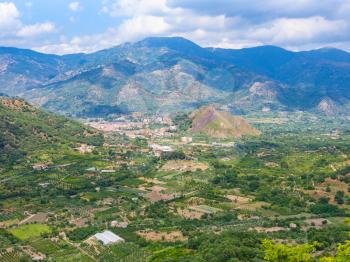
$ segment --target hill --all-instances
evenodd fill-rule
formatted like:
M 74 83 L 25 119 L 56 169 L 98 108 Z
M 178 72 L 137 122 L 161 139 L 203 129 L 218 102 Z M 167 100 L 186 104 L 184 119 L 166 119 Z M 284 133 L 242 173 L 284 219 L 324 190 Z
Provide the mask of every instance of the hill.
M 235 50 L 231 49 L 203 48 L 186 39 L 178 37 L 146 39 L 135 43 L 128 43 L 90 54 L 78 54 L 61 56 L 42 54 L 29 50 L 10 48 L 0 48 L 0 92 L 23 97 L 36 105 L 51 111 L 81 117 L 101 116 L 138 111 L 153 112 L 191 111 L 203 105 L 217 103 L 227 106 L 230 111 L 242 114 L 272 111 L 295 111 L 299 110 L 327 114 L 347 114 L 350 110 L 350 54 L 342 50 L 327 48 L 312 51 L 294 52 L 273 46 L 265 46 Z
M 61 116 L 57 116 L 37 109 L 32 106 L 23 100 L 4 97 L 0 97 L 0 163 L 12 163 L 26 156 L 26 154 L 32 151 L 60 146 L 62 144 L 77 143 L 102 144 L 102 136 L 94 130 L 85 127 L 81 124 Z
M 226 138 L 231 137 L 240 138 L 243 136 L 255 136 L 260 135 L 260 131 L 251 126 L 248 122 L 241 117 L 231 115 L 230 113 L 217 111 L 214 106 L 211 105 L 200 108 L 189 115 L 192 120 L 192 125 L 189 131 L 196 132 L 200 132 L 205 133 L 210 136 L 220 138 Z

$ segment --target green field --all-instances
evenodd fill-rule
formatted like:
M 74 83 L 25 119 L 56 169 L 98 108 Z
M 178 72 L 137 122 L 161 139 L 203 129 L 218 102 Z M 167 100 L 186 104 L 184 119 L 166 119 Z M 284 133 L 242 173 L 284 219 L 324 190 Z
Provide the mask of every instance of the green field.
M 17 238 L 21 240 L 26 240 L 32 238 L 41 236 L 41 235 L 46 233 L 50 233 L 51 231 L 50 227 L 44 224 L 29 224 L 27 225 L 22 225 L 17 228 L 11 229 L 8 231 L 12 234 Z

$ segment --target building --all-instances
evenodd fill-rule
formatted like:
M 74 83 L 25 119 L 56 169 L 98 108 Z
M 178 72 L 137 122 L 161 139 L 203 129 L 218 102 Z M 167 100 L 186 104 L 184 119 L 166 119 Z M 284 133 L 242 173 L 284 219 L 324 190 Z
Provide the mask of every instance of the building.
M 46 170 L 48 169 L 48 166 L 45 164 L 36 164 L 32 166 L 33 170 L 37 171 Z
M 109 245 L 118 243 L 125 242 L 125 240 L 112 232 L 108 230 L 104 231 L 105 232 L 95 234 L 94 236 L 97 240 L 102 242 L 104 246 L 105 245 Z
M 169 146 L 165 146 L 154 144 L 152 144 L 148 146 L 150 146 L 150 147 L 153 151 L 156 156 L 162 156 L 160 155 L 164 152 L 172 152 L 175 150 Z
M 128 223 L 127 222 L 123 222 L 113 221 L 111 223 L 111 227 L 122 228 L 126 228 L 128 227 Z
M 182 137 L 181 139 L 181 143 L 182 142 L 187 144 L 192 142 L 193 141 L 192 137 Z

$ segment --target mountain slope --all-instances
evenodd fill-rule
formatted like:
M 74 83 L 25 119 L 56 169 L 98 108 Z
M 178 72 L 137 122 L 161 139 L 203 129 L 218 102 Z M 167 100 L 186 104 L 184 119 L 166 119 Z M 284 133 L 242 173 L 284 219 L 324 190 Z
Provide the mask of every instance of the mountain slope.
M 33 107 L 23 100 L 4 97 L 0 97 L 0 163 L 11 163 L 24 157 L 28 152 L 70 143 L 81 143 L 100 144 L 102 141 L 102 136 L 94 130 L 83 126 L 77 122 L 58 116 L 44 112 Z
M 231 137 L 240 138 L 243 136 L 253 136 L 260 135 L 260 131 L 259 131 L 246 122 L 242 117 L 234 116 L 227 112 L 221 112 L 216 110 L 214 106 L 210 105 L 201 108 L 191 113 L 190 117 L 192 120 L 192 125 L 189 131 L 195 132 L 199 132 L 204 133 L 210 136 L 220 138 L 226 138 Z
M 136 111 L 151 112 L 165 112 L 183 110 L 189 111 L 209 103 L 219 103 L 226 106 L 230 111 L 242 114 L 261 111 L 300 110 L 334 114 L 348 114 L 350 107 L 350 54 L 344 51 L 329 48 L 302 52 L 293 52 L 272 46 L 264 46 L 238 50 L 203 48 L 186 39 L 178 37 L 169 38 L 148 38 L 139 42 L 125 44 L 90 54 L 78 54 L 62 56 L 40 54 L 33 51 L 7 48 L 0 49 L 0 92 L 24 97 L 36 105 L 52 111 L 75 116 L 104 116 L 110 114 Z
M 270 46 L 265 46 L 238 50 L 209 49 L 223 59 L 240 67 L 266 76 L 273 80 L 281 83 L 288 87 L 280 90 L 279 95 L 280 102 L 290 108 L 302 110 L 311 110 L 320 108 L 320 103 L 324 103 L 324 100 L 329 100 L 336 106 L 338 111 L 347 111 L 349 107 L 350 93 L 350 54 L 341 50 L 330 48 L 325 48 L 311 51 L 295 52 L 288 51 L 281 48 Z

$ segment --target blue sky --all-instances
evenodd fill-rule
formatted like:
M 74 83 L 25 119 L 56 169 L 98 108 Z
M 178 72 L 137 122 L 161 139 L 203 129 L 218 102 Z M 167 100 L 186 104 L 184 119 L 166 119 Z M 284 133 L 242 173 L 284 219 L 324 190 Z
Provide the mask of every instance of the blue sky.
M 350 0 L 193 0 L 38 0 L 0 0 L 0 45 L 34 49 L 42 52 L 62 54 L 81 52 L 91 52 L 123 43 L 136 41 L 149 36 L 183 36 L 203 46 L 209 46 L 229 48 L 240 48 L 267 44 L 279 46 L 294 50 L 304 50 L 330 46 L 350 50 Z

